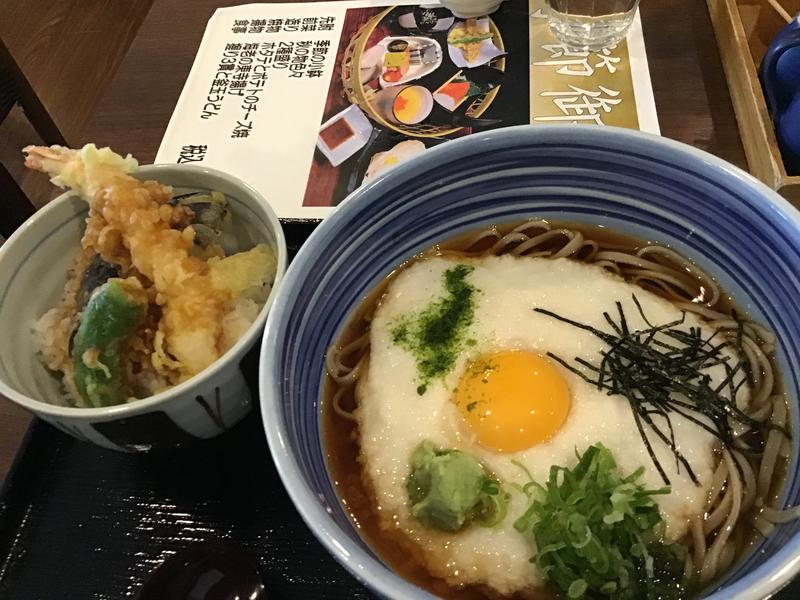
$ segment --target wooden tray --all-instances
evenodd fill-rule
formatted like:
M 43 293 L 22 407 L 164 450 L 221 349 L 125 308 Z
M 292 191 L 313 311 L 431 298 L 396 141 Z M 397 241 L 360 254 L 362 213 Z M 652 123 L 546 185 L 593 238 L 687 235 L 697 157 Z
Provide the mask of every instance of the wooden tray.
M 769 115 L 758 77 L 757 70 L 768 44 L 786 23 L 784 16 L 769 0 L 707 0 L 708 6 L 739 126 L 740 133 L 751 173 L 766 184 L 779 192 L 796 206 L 800 208 L 800 176 L 787 175 L 780 153 L 773 125 Z M 784 14 L 794 15 L 800 12 L 800 0 L 774 0 L 783 10 Z

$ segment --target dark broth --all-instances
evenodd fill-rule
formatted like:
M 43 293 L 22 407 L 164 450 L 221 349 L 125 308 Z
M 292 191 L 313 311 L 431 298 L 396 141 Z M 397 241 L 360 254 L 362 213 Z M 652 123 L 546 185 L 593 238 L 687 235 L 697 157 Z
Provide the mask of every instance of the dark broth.
M 430 575 L 413 542 L 399 529 L 388 530 L 381 527 L 379 513 L 374 504 L 369 484 L 363 479 L 359 456 L 358 428 L 356 423 L 338 416 L 332 407 L 332 398 L 339 386 L 326 373 L 322 413 L 322 432 L 328 467 L 343 506 L 364 540 L 382 559 L 392 569 L 405 579 L 439 597 L 465 599 L 507 598 L 485 586 L 453 587 L 442 579 Z M 397 274 L 420 258 L 415 258 L 397 268 L 363 300 L 338 339 L 337 344 L 341 347 L 362 336 L 369 328 L 369 321 L 386 289 Z M 566 222 L 548 221 L 552 229 L 564 228 L 580 232 L 586 238 L 599 243 L 605 249 L 618 249 L 630 253 L 654 243 L 599 227 Z M 431 252 L 464 250 L 467 243 L 474 238 L 475 231 L 435 245 Z M 547 599 L 558 597 L 551 589 L 541 588 L 526 594 L 517 594 L 512 598 Z M 740 554 L 746 553 L 757 538 L 750 527 L 739 533 L 742 539 Z M 735 306 L 731 297 L 724 293 L 714 309 L 728 314 Z M 780 463 L 775 476 L 777 491 L 783 486 L 786 464 L 785 460 Z M 525 221 L 521 221 L 495 227 L 503 236 Z M 344 400 L 349 409 L 354 407 L 355 399 L 351 397 Z M 490 243 L 484 248 L 478 247 L 474 249 L 488 250 Z

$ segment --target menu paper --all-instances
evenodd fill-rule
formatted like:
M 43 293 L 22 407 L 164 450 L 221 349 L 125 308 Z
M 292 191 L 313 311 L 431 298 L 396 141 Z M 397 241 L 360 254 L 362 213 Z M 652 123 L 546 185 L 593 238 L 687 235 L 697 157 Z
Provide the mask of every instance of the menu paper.
M 238 176 L 261 193 L 283 219 L 322 219 L 366 181 L 448 140 L 509 125 L 569 123 L 618 126 L 660 133 L 638 13 L 625 41 L 597 52 L 578 52 L 559 43 L 550 32 L 543 11 L 543 0 L 506 0 L 498 11 L 481 19 L 461 20 L 438 4 L 388 3 L 384 0 L 347 0 L 340 2 L 247 5 L 218 9 L 210 20 L 188 78 L 161 143 L 155 162 L 203 164 Z

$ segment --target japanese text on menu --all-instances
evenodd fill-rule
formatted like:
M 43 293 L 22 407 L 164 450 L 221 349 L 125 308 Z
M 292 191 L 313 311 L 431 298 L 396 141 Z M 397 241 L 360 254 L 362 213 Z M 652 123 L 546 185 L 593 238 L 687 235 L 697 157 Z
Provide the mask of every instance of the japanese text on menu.
M 285 39 L 286 35 L 278 35 L 278 39 L 254 41 L 248 36 L 248 41 L 228 41 L 222 50 L 199 116 L 203 121 L 217 118 L 226 104 L 236 104 L 236 118 L 231 128 L 230 138 L 237 139 L 249 137 L 256 126 L 258 109 L 271 77 L 304 78 L 318 78 L 323 76 L 325 62 L 331 48 L 330 39 Z M 232 35 L 247 34 L 268 35 L 294 33 L 330 32 L 334 29 L 336 17 L 326 17 L 259 19 L 235 19 L 230 29 Z M 178 162 L 201 162 L 204 158 L 208 147 L 201 145 L 188 145 L 181 148 Z

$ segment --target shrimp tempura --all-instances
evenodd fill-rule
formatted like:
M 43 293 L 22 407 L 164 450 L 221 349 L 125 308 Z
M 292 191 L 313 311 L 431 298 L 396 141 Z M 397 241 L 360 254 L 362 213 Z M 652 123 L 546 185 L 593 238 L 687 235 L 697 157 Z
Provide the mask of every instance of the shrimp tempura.
M 163 308 L 157 336 L 166 344 L 166 350 L 175 360 L 168 360 L 170 368 L 177 370 L 181 381 L 199 372 L 220 356 L 224 304 L 232 298 L 229 291 L 213 287 L 206 262 L 189 254 L 194 240 L 194 231 L 191 226 L 180 230 L 171 227 L 180 220 L 175 208 L 168 204 L 173 190 L 154 181 L 143 182 L 130 175 L 139 165 L 131 156 L 123 158 L 107 148 L 98 149 L 90 143 L 79 150 L 54 146 L 25 148 L 26 166 L 49 174 L 54 185 L 71 188 L 89 204 L 90 210 L 82 243 L 84 248 L 95 249 L 106 261 L 130 265 L 153 282 L 156 293 L 155 302 Z M 156 352 L 153 356 L 154 365 L 159 371 L 163 364 L 156 364 Z

